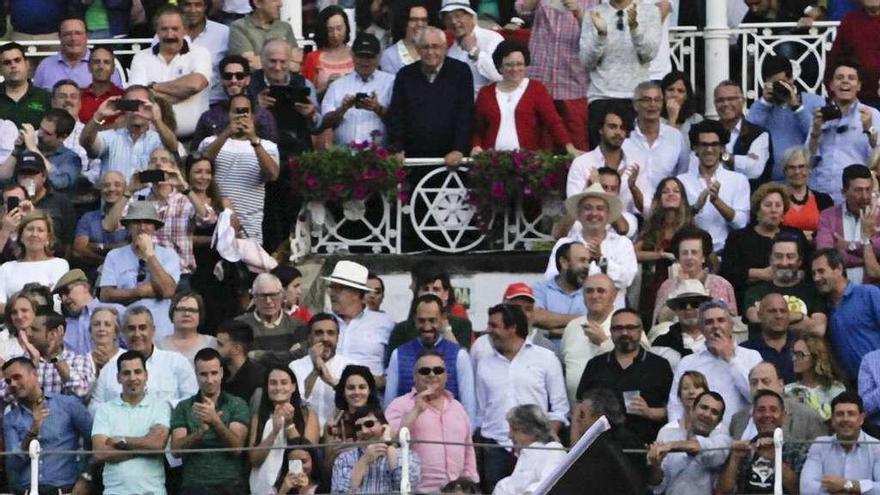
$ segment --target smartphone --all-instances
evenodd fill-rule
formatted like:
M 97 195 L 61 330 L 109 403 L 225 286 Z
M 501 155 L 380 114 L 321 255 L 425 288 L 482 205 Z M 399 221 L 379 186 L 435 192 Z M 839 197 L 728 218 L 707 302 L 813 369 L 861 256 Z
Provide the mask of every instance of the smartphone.
M 291 95 L 294 102 L 303 103 L 311 103 L 309 98 L 310 94 L 310 89 L 307 87 L 296 87 L 294 88 L 290 88 Z
M 7 212 L 11 211 L 18 207 L 19 207 L 20 203 L 20 198 L 19 198 L 15 196 L 11 196 L 6 199 L 6 208 Z
M 133 99 L 121 99 L 116 101 L 115 105 L 117 110 L 124 111 L 137 111 L 142 103 L 142 101 Z
M 276 102 L 288 101 L 291 97 L 290 89 L 288 86 L 278 85 L 270 85 L 268 95 L 276 100 Z
M 303 464 L 301 459 L 288 460 L 288 472 L 292 474 L 301 474 L 303 471 Z
M 355 98 L 356 102 L 360 103 L 361 102 L 365 99 L 369 98 L 371 96 L 367 93 L 356 93 Z
M 161 170 L 156 170 L 152 169 L 150 170 L 145 170 L 140 172 L 139 178 L 142 183 L 157 183 L 165 181 L 166 176 L 165 172 Z
M 234 113 L 239 115 L 243 114 L 247 114 L 249 113 L 249 109 L 242 107 L 238 108 L 236 108 Z

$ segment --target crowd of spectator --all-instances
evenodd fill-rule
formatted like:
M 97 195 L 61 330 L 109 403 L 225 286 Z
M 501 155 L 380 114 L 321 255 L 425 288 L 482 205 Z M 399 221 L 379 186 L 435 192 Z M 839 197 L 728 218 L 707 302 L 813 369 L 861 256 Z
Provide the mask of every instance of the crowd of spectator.
M 745 0 L 743 22 L 798 21 L 800 30 L 819 19 L 842 19 L 824 74 L 828 98 L 807 92 L 795 79 L 796 46 L 784 43 L 752 68 L 764 84 L 751 106 L 737 81 L 694 89 L 692 75 L 672 70 L 668 27 L 706 13 L 695 1 L 586 0 L 301 2 L 304 32 L 313 34 L 314 47 L 301 48 L 277 0 L 90 0 L 0 1 L 10 17 L 13 41 L 0 45 L 0 288 L 4 469 L 6 487 L 14 493 L 236 494 L 394 493 L 405 475 L 415 492 L 531 494 L 601 416 L 611 425 L 556 486 L 565 493 L 657 494 L 770 493 L 778 477 L 787 493 L 872 493 L 880 489 L 880 132 L 877 45 L 880 40 L 880 1 Z M 340 258 L 327 276 L 308 281 L 286 258 L 251 270 L 228 255 L 239 248 L 283 254 L 301 202 L 286 163 L 302 153 L 367 141 L 386 147 L 401 157 L 434 157 L 453 168 L 485 150 L 543 150 L 571 155 L 563 209 L 543 278 L 532 285 L 514 280 L 487 312 L 487 328 L 474 328 L 442 263 L 413 260 L 411 304 L 406 316 L 383 312 L 384 281 L 364 263 Z M 130 60 L 88 40 L 130 36 L 154 38 Z M 33 439 L 46 451 L 92 450 L 92 456 L 44 454 L 34 487 L 28 450 Z M 35 60 L 18 41 L 56 40 L 58 53 Z M 775 471 L 773 431 L 783 429 L 782 471 Z M 715 119 L 702 116 L 698 104 L 701 91 L 712 93 Z M 404 426 L 414 441 L 409 451 L 395 441 Z M 305 291 L 319 293 L 326 306 L 305 304 Z

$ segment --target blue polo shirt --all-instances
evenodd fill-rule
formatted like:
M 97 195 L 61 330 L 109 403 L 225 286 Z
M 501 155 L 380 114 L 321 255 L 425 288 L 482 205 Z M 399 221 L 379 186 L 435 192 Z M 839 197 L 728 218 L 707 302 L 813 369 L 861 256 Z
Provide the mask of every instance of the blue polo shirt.
M 838 362 L 844 370 L 849 380 L 855 381 L 858 375 L 859 367 L 863 356 L 869 352 L 880 348 L 880 288 L 873 285 L 857 285 L 849 281 L 840 302 L 835 307 L 829 307 L 828 313 L 830 337 L 835 356 Z
M 535 307 L 543 309 L 555 313 L 579 316 L 583 316 L 587 313 L 582 290 L 576 290 L 569 294 L 565 293 L 558 285 L 556 281 L 556 276 L 548 280 L 543 280 L 532 285 L 535 298 Z

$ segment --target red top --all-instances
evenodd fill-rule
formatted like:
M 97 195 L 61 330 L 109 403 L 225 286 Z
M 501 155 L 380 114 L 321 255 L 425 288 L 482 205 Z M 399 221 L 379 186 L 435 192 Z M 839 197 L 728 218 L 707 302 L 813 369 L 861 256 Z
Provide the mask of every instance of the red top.
M 799 229 L 803 231 L 815 232 L 818 227 L 820 212 L 815 196 L 812 192 L 808 192 L 808 196 L 806 202 L 802 205 L 792 202 L 790 209 L 785 214 L 783 220 L 783 225 Z
M 878 47 L 880 43 L 880 16 L 871 17 L 860 7 L 845 16 L 839 26 L 826 65 L 826 80 L 829 80 L 835 63 L 842 58 L 855 58 L 861 65 L 861 75 L 862 87 L 858 96 L 862 101 L 872 101 L 878 99 L 878 78 L 880 78 L 880 51 Z
M 572 141 L 555 107 L 552 98 L 543 84 L 531 79 L 515 109 L 515 124 L 520 148 L 531 150 L 543 149 L 551 152 L 553 143 L 560 147 Z M 496 96 L 496 82 L 481 88 L 477 97 L 472 146 L 479 146 L 484 149 L 493 149 L 501 121 L 501 115 Z M 552 141 L 548 138 L 552 135 Z
M 306 325 L 311 320 L 312 316 L 309 310 L 304 306 L 300 305 L 296 306 L 294 310 L 288 314 L 289 317 L 302 322 Z
M 104 101 L 113 96 L 123 96 L 123 90 L 112 83 L 110 89 L 102 95 L 98 96 L 92 91 L 91 85 L 85 88 L 81 89 L 81 108 L 79 112 L 78 117 L 81 122 L 86 123 L 93 117 L 98 108 Z M 106 119 L 109 124 L 117 117 Z

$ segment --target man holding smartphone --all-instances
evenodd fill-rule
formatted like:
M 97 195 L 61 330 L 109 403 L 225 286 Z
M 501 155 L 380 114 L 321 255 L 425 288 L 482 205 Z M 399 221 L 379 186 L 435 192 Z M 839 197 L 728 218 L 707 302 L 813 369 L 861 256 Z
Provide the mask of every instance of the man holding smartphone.
M 385 126 L 382 119 L 390 102 L 394 79 L 392 75 L 378 70 L 380 49 L 380 43 L 374 35 L 369 33 L 361 33 L 355 39 L 352 47 L 355 71 L 341 77 L 330 84 L 322 100 L 323 128 L 334 128 L 334 142 L 338 145 L 346 145 L 356 142 L 373 141 L 374 133 L 385 134 Z

